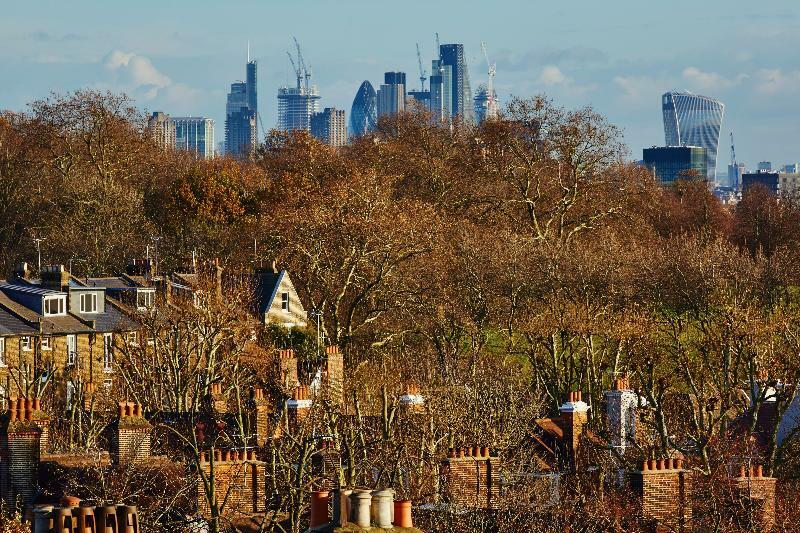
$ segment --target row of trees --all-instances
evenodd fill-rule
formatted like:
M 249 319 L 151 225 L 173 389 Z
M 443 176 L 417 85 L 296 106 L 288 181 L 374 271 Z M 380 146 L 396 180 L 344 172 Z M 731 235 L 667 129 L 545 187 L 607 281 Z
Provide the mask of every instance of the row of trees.
M 78 276 L 119 272 L 132 256 L 157 255 L 161 269 L 168 270 L 192 254 L 220 258 L 230 272 L 275 260 L 289 270 L 306 307 L 320 312 L 324 338 L 343 347 L 349 377 L 382 375 L 448 392 L 428 423 L 426 438 L 411 445 L 385 426 L 372 444 L 403 464 L 411 448 L 429 460 L 446 445 L 468 445 L 491 434 L 491 444 L 513 454 L 534 416 L 553 412 L 567 391 L 579 389 L 597 406 L 614 376 L 627 372 L 648 402 L 650 439 L 639 455 L 660 457 L 676 450 L 699 455 L 701 471 L 714 471 L 729 422 L 763 403 L 768 385 L 777 391 L 779 419 L 794 400 L 799 376 L 797 295 L 800 206 L 752 188 L 737 206 L 723 206 L 700 181 L 662 188 L 648 172 L 630 163 L 620 131 L 591 109 L 564 110 L 543 97 L 511 102 L 502 119 L 477 126 L 436 127 L 424 115 L 406 114 L 382 121 L 374 133 L 338 150 L 322 145 L 304 133 L 271 132 L 250 162 L 221 159 L 203 161 L 155 146 L 146 130 L 144 118 L 124 96 L 82 92 L 33 103 L 27 112 L 0 116 L 0 261 L 8 271 L 15 262 L 36 258 L 35 238 L 40 239 L 43 261 L 68 264 Z M 797 472 L 789 438 L 780 447 L 774 434 L 767 449 L 758 451 L 768 470 L 792 478 Z M 131 368 L 139 372 L 159 372 L 175 354 Z M 177 380 L 174 393 L 157 400 L 183 402 Z M 593 426 L 602 433 L 601 409 L 593 409 Z M 470 405 L 481 420 L 447 403 Z M 369 397 L 380 406 L 379 388 Z M 481 395 L 497 388 L 496 399 Z

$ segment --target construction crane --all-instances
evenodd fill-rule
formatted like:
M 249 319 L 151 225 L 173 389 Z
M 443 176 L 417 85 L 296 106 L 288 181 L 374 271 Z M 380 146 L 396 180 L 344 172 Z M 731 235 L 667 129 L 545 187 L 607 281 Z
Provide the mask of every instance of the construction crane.
M 488 78 L 487 97 L 489 105 L 493 104 L 494 100 L 493 79 L 496 73 L 496 64 L 491 63 L 489 59 L 487 50 L 486 43 L 482 41 L 481 46 L 487 64 L 488 70 Z
M 421 84 L 420 91 L 424 93 L 424 84 L 426 79 L 427 71 L 424 69 L 422 56 L 420 50 L 419 44 L 416 42 L 416 48 L 417 52 L 419 69 L 420 77 L 419 77 Z
M 301 69 L 304 75 L 305 81 L 304 89 L 307 91 L 309 90 L 310 82 L 312 76 L 309 68 L 307 68 L 304 60 L 298 40 L 294 36 L 293 38 L 297 53 L 298 62 Z
M 294 59 L 289 51 L 286 51 L 287 55 L 292 66 L 292 68 L 295 73 L 297 80 L 297 85 L 298 89 L 301 87 L 302 73 L 295 63 Z
M 735 168 L 737 164 L 736 159 L 734 141 L 733 132 L 730 132 L 731 146 L 731 165 Z

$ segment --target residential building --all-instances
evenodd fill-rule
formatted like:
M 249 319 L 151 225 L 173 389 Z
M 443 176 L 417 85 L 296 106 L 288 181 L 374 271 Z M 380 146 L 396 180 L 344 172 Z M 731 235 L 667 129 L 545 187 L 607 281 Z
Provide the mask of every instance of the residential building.
M 210 159 L 214 157 L 215 135 L 215 120 L 204 117 L 175 117 L 171 119 L 175 126 L 176 138 L 175 147 L 180 149 L 194 152 L 199 159 Z
M 707 177 L 707 152 L 705 148 L 696 146 L 670 146 L 666 147 L 651 147 L 643 150 L 643 163 L 663 185 L 668 185 L 680 179 L 686 179 L 699 177 L 703 178 Z
M 443 80 L 445 92 L 449 92 L 449 106 L 447 106 L 449 117 L 459 117 L 465 122 L 474 123 L 473 98 L 463 44 L 441 44 L 440 49 L 440 66 L 445 68 L 445 76 Z M 449 75 L 446 71 L 449 66 Z M 439 69 L 431 71 L 435 72 Z
M 257 63 L 249 58 L 246 67 L 246 81 L 233 83 L 227 97 L 226 110 L 225 137 L 225 153 L 232 156 L 246 158 L 252 154 L 258 142 L 258 133 L 257 122 L 258 118 L 257 101 Z
M 335 108 L 325 108 L 322 112 L 313 114 L 311 121 L 311 134 L 322 142 L 331 146 L 343 146 L 347 144 L 347 130 L 344 110 L 338 110 Z
M 662 108 L 665 136 L 665 145 L 670 147 L 687 146 L 695 146 L 705 148 L 707 160 L 707 175 L 710 183 L 716 183 L 717 157 L 720 131 L 725 107 L 723 103 L 710 97 L 702 96 L 687 92 L 667 92 L 662 97 Z
M 165 149 L 170 149 L 175 147 L 176 141 L 176 127 L 173 120 L 171 120 L 170 116 L 162 112 L 158 111 L 152 113 L 148 120 L 148 130 L 158 145 Z
M 365 80 L 360 86 L 353 101 L 350 114 L 350 135 L 354 137 L 360 137 L 375 129 L 377 122 L 377 97 L 374 89 L 370 82 Z
M 289 327 L 305 327 L 308 322 L 308 315 L 286 270 L 278 270 L 274 263 L 271 268 L 256 268 L 254 274 L 255 300 L 256 314 L 260 321 L 265 324 L 277 324 Z
M 386 72 L 384 76 L 384 82 L 377 91 L 377 112 L 378 118 L 393 115 L 405 111 L 406 89 L 406 77 L 405 73 L 399 72 Z

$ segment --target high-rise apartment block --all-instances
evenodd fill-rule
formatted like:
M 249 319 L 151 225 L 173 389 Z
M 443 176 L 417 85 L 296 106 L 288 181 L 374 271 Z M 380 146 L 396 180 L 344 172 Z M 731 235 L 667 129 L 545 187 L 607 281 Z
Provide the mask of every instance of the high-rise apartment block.
M 662 184 L 668 185 L 680 179 L 690 179 L 698 177 L 704 179 L 707 175 L 707 152 L 705 148 L 693 146 L 670 146 L 666 147 L 655 147 L 644 149 L 643 154 L 644 166 L 649 169 Z
M 256 147 L 258 140 L 257 120 L 258 116 L 257 103 L 257 63 L 248 57 L 246 69 L 246 81 L 231 83 L 231 89 L 227 97 L 225 132 L 225 153 L 237 157 L 249 157 Z
M 344 110 L 339 110 L 335 108 L 325 108 L 322 112 L 314 114 L 311 119 L 311 134 L 322 142 L 331 146 L 344 146 L 347 142 L 347 131 Z
M 379 118 L 383 116 L 393 115 L 405 111 L 406 89 L 406 74 L 402 72 L 386 72 L 384 76 L 384 82 L 377 91 L 377 114 Z
M 712 183 L 716 183 L 716 169 L 720 130 L 725 107 L 723 103 L 715 99 L 686 92 L 667 92 L 662 97 L 662 108 L 666 143 L 667 147 L 690 146 L 706 148 L 708 180 Z
M 195 152 L 198 158 L 209 159 L 214 157 L 214 151 L 215 141 L 214 137 L 215 131 L 215 120 L 204 117 L 175 117 L 171 119 L 175 125 L 176 137 L 176 148 Z
M 459 117 L 465 122 L 474 123 L 473 98 L 463 44 L 442 44 L 439 51 L 441 64 L 433 72 L 444 69 L 443 84 L 443 92 L 449 94 L 449 106 L 445 105 L 449 110 L 449 117 Z
M 175 147 L 176 137 L 175 123 L 171 120 L 169 115 L 159 111 L 152 113 L 148 120 L 148 129 L 157 144 L 163 148 L 167 149 Z

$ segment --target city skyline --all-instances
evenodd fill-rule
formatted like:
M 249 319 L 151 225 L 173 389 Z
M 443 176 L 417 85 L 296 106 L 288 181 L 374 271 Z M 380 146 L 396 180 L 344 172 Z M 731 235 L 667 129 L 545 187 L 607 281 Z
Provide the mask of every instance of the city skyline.
M 374 16 L 360 19 L 362 1 L 333 6 L 313 1 L 307 6 L 316 16 L 303 28 L 287 24 L 300 8 L 243 3 L 251 15 L 234 30 L 223 27 L 207 42 L 197 39 L 204 24 L 222 26 L 237 10 L 215 17 L 197 12 L 188 17 L 182 5 L 160 6 L 159 17 L 146 26 L 116 21 L 109 12 L 50 3 L 10 6 L 0 25 L 6 45 L 0 53 L 0 66 L 7 75 L 0 90 L 0 109 L 22 110 L 30 100 L 85 87 L 128 92 L 143 111 L 163 111 L 174 116 L 204 115 L 223 125 L 225 95 L 231 82 L 242 78 L 248 39 L 261 68 L 259 106 L 266 129 L 277 125 L 276 89 L 293 81 L 286 54 L 292 35 L 298 35 L 322 96 L 321 106 L 349 110 L 354 95 L 365 78 L 377 87 L 385 71 L 407 72 L 409 91 L 418 89 L 416 45 L 419 41 L 426 70 L 435 56 L 435 31 L 444 43 L 463 43 L 473 89 L 487 81 L 486 64 L 479 43 L 486 40 L 490 60 L 497 65 L 495 88 L 502 105 L 513 95 L 525 97 L 543 92 L 568 109 L 590 104 L 622 129 L 633 159 L 642 147 L 663 144 L 663 130 L 657 104 L 665 91 L 688 90 L 724 101 L 727 107 L 721 137 L 735 132 L 738 158 L 753 168 L 759 160 L 771 160 L 777 167 L 800 159 L 796 116 L 800 99 L 800 60 L 792 54 L 800 38 L 793 29 L 799 9 L 787 1 L 740 13 L 720 12 L 722 1 L 693 6 L 692 18 L 681 18 L 688 2 L 677 1 L 670 6 L 643 6 L 625 0 L 606 7 L 583 2 L 571 9 L 508 2 L 478 17 L 469 8 L 453 13 L 453 1 L 435 5 L 424 21 L 413 15 L 415 3 L 398 15 L 393 28 L 382 27 Z M 680 23 L 684 29 L 680 44 L 669 39 L 673 26 Z M 718 161 L 728 162 L 728 149 L 724 142 Z M 186 19 L 196 24 L 196 29 L 177 23 Z M 159 4 L 143 2 L 144 12 Z

